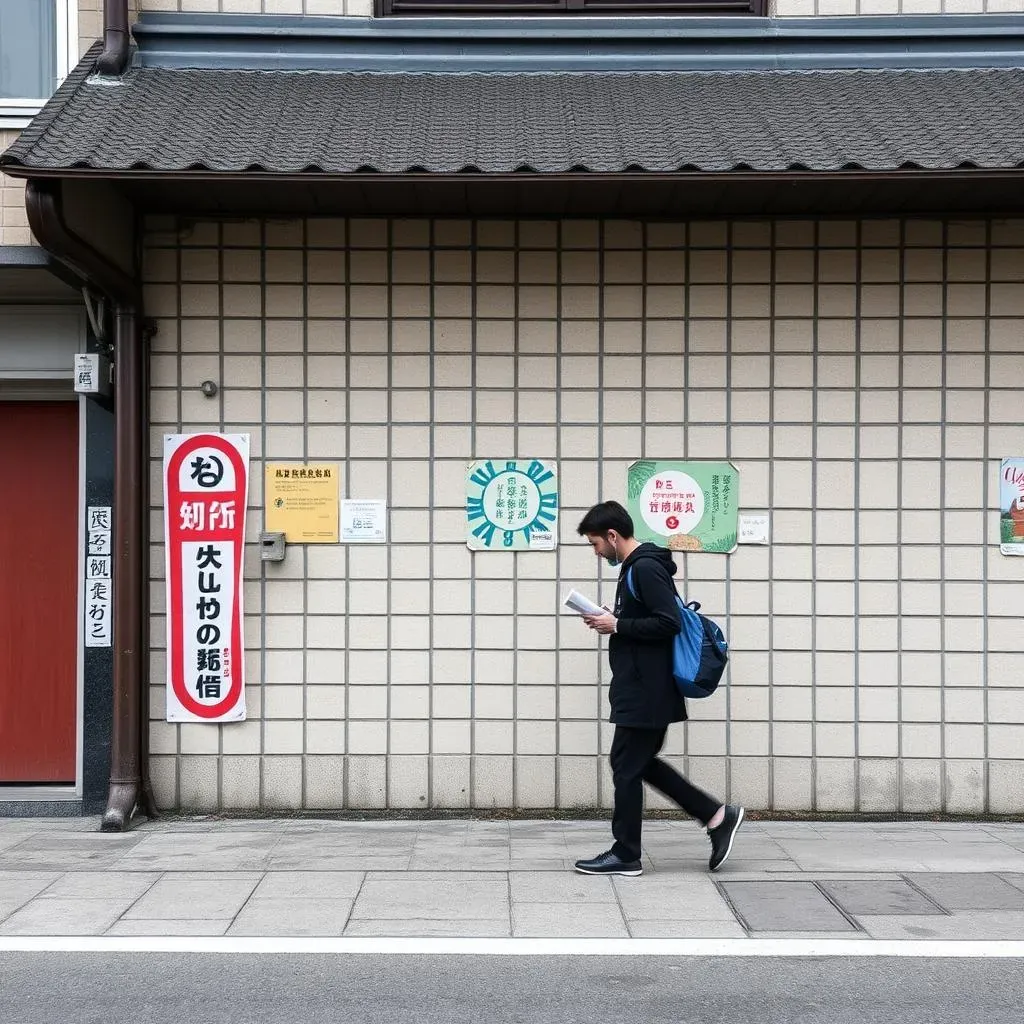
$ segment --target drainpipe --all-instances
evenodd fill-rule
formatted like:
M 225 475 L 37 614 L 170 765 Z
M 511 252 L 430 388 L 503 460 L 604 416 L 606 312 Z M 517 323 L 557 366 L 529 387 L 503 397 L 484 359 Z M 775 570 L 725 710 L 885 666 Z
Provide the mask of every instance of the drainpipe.
M 59 182 L 29 179 L 26 189 L 26 204 L 31 228 L 38 242 L 57 259 L 110 298 L 113 304 L 115 364 L 116 369 L 113 603 L 114 671 L 110 789 L 101 827 L 104 832 L 128 829 L 136 807 L 152 813 L 153 804 L 144 749 L 147 716 L 142 694 L 144 678 L 145 624 L 143 609 L 148 608 L 144 562 L 146 555 L 143 482 L 148 479 L 145 406 L 146 346 L 142 329 L 140 288 L 135 280 L 110 262 L 66 225 Z
M 97 61 L 97 67 L 100 74 L 108 76 L 120 76 L 127 66 L 130 49 L 128 6 L 128 0 L 104 0 L 104 48 Z

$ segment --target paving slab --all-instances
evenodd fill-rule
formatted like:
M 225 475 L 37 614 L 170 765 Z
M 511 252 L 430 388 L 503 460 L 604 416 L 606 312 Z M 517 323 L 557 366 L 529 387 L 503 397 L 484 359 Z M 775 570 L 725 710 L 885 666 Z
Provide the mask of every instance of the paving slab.
M 21 843 L 25 840 L 24 834 L 20 832 L 8 831 L 6 832 L 0 832 L 0 853 Z
M 425 852 L 412 855 L 407 866 L 410 871 L 483 871 L 507 873 L 511 868 L 511 860 L 506 850 L 490 852 L 477 851 L 455 855 L 443 852 Z
M 968 874 L 960 873 L 932 873 L 928 874 L 907 874 L 908 879 L 947 910 L 957 913 L 964 911 L 1024 911 L 1024 892 L 997 875 L 989 873 Z
M 312 871 L 332 871 L 407 870 L 412 856 L 412 844 L 406 849 L 391 848 L 382 850 L 379 844 L 362 845 L 354 840 L 347 840 L 343 843 L 319 843 L 308 838 L 297 840 L 290 836 L 279 838 L 277 845 L 269 852 L 265 866 L 267 870 Z
M 380 919 L 450 919 L 455 920 L 476 919 L 493 920 L 508 914 L 508 883 L 505 874 L 479 875 L 453 874 L 449 876 L 410 873 L 399 877 L 369 874 L 363 884 L 352 913 L 353 920 Z
M 819 887 L 847 913 L 859 918 L 864 915 L 943 915 L 945 910 L 904 880 L 873 880 L 869 881 L 839 880 L 819 882 Z
M 0 852 L 0 870 L 65 871 L 74 868 L 80 870 L 106 870 L 143 841 L 142 835 L 115 835 L 89 834 L 68 830 L 53 831 L 41 831 L 22 832 L 20 841 Z
M 1024 911 L 982 911 L 948 916 L 925 917 L 867 916 L 857 918 L 860 925 L 872 938 L 883 939 L 1024 940 Z
M 826 897 L 813 882 L 768 881 L 764 882 L 723 882 L 721 886 L 741 921 L 752 932 L 808 931 L 813 932 L 854 932 L 855 927 Z
M 305 872 L 276 871 L 266 874 L 255 889 L 252 899 L 273 898 L 301 898 L 354 899 L 357 894 L 365 876 L 362 872 L 311 871 Z
M 159 873 L 151 872 L 68 872 L 59 878 L 39 895 L 38 899 L 71 898 L 81 898 L 115 900 L 123 898 L 134 900 L 140 897 L 161 877 Z
M 4 920 L 41 893 L 48 889 L 60 876 L 55 873 L 46 873 L 11 871 L 0 871 L 0 921 Z
M 747 934 L 741 925 L 734 919 L 730 921 L 724 920 L 676 921 L 662 920 L 631 920 L 627 922 L 630 935 L 634 938 L 744 938 Z
M 743 935 L 746 921 L 756 937 L 795 936 L 867 938 L 867 933 L 906 938 L 1024 937 L 1017 915 L 1024 915 L 1024 826 L 1018 823 L 888 822 L 747 822 L 729 862 L 714 876 L 707 872 L 708 840 L 692 822 L 657 820 L 645 825 L 644 876 L 637 878 L 589 878 L 571 871 L 576 858 L 608 848 L 608 821 L 460 821 L 231 820 L 210 817 L 145 822 L 128 836 L 99 834 L 99 820 L 0 819 L 0 924 L 45 933 L 65 906 L 58 933 L 161 934 L 262 934 L 339 935 L 507 935 L 530 930 L 552 935 L 630 934 L 639 937 L 717 937 Z M 98 907 L 119 899 L 125 914 L 112 922 Z
M 1005 846 L 1004 852 L 992 852 L 972 853 L 968 847 L 963 847 L 958 850 L 952 847 L 952 852 L 946 854 L 933 852 L 922 858 L 925 871 L 939 873 L 1014 872 L 1024 871 L 1024 853 Z
M 617 905 L 600 903 L 515 903 L 512 907 L 512 934 L 517 937 L 628 937 L 629 933 L 622 915 Z
M 927 855 L 933 852 L 930 846 L 914 844 L 903 850 L 898 850 L 890 843 L 869 842 L 860 840 L 839 842 L 834 837 L 827 839 L 780 839 L 780 844 L 798 869 L 812 871 L 879 871 L 890 872 L 925 871 L 929 870 Z
M 103 934 L 111 936 L 134 936 L 157 937 L 184 936 L 217 936 L 224 935 L 232 921 L 228 918 L 208 920 L 153 919 L 130 919 L 120 918 Z
M 716 877 L 730 876 L 741 873 L 791 873 L 799 870 L 792 860 L 781 860 L 761 861 L 737 857 L 734 853 L 726 863 L 716 873 Z M 708 874 L 708 855 L 706 851 L 703 856 L 696 858 L 651 858 L 650 863 L 644 868 L 661 874 L 674 874 L 679 875 Z
M 101 935 L 131 906 L 131 899 L 106 900 L 66 898 L 62 899 L 34 900 L 12 914 L 0 926 L 0 935 Z
M 536 859 L 524 859 L 520 860 L 514 859 L 510 861 L 510 871 L 531 871 L 555 873 L 573 872 L 573 860 L 565 859 L 559 860 L 538 858 Z
M 254 897 L 247 902 L 230 925 L 227 934 L 251 936 L 342 936 L 354 902 L 350 899 L 275 897 L 258 898 Z
M 208 919 L 233 918 L 249 898 L 260 880 L 260 875 L 209 878 L 205 879 L 179 873 L 175 875 L 167 875 L 155 883 L 131 908 L 125 916 L 129 919 Z
M 475 919 L 455 920 L 433 919 L 383 920 L 350 920 L 344 932 L 344 936 L 407 937 L 510 937 L 510 923 L 507 916 L 493 919 Z
M 615 878 L 614 885 L 624 916 L 629 920 L 674 920 L 678 921 L 713 920 L 735 921 L 733 911 L 709 877 L 665 877 L 657 875 L 645 875 L 637 879 Z
M 61 877 L 60 872 L 39 872 L 8 870 L 0 870 L 0 899 L 30 899 L 42 892 Z
M 575 873 L 532 872 L 512 871 L 509 876 L 511 899 L 513 903 L 617 903 L 618 899 L 610 877 L 585 876 Z
M 274 835 L 233 832 L 226 833 L 147 834 L 139 845 L 123 856 L 117 863 L 118 870 L 165 871 L 197 870 L 206 871 L 261 871 L 267 868 L 270 854 L 281 838 Z
M 884 881 L 901 880 L 903 876 L 895 872 L 877 872 L 807 871 L 792 870 L 773 873 L 771 877 L 772 881 L 830 881 L 834 880 L 851 881 Z M 725 874 L 724 869 L 713 876 L 718 879 L 726 878 L 730 881 L 765 881 L 765 873 L 761 871 L 735 871 Z

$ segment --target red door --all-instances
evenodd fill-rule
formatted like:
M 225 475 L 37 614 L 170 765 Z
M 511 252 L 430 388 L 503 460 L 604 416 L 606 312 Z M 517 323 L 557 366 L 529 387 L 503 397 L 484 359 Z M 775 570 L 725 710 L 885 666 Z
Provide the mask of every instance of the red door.
M 74 402 L 0 402 L 0 783 L 74 783 L 76 775 L 76 731 L 78 576 L 78 407 Z

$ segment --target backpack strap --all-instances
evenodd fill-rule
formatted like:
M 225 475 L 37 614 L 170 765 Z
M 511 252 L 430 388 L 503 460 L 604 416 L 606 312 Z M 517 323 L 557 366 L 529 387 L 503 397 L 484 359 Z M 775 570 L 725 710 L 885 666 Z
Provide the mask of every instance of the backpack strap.
M 625 582 L 629 591 L 633 598 L 641 603 L 643 603 L 638 594 L 633 582 L 633 566 L 630 566 L 625 577 Z M 673 590 L 676 594 L 677 603 L 696 612 L 702 607 L 699 602 L 695 601 L 684 603 L 675 589 L 675 585 L 674 580 L 670 580 Z

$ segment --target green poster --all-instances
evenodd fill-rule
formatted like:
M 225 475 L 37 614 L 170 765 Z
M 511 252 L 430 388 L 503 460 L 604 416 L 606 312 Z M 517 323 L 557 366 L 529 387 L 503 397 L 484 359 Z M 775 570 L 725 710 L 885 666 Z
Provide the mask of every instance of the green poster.
M 737 470 L 729 462 L 639 461 L 630 465 L 627 484 L 628 496 L 627 507 L 634 521 L 637 539 L 657 543 L 672 550 L 729 553 L 737 549 L 739 485 Z

